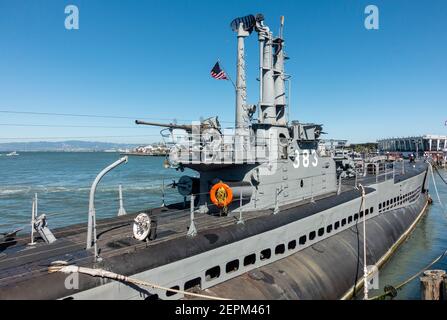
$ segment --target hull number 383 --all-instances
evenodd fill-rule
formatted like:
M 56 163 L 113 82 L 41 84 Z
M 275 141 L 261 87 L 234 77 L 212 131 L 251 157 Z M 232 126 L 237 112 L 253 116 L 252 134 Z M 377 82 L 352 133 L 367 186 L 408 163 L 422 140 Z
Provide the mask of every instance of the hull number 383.
M 294 169 L 295 168 L 304 167 L 306 168 L 310 166 L 315 167 L 318 165 L 318 158 L 317 154 L 315 150 L 302 150 L 302 152 L 299 151 L 301 150 L 295 150 L 295 158 L 293 162 Z

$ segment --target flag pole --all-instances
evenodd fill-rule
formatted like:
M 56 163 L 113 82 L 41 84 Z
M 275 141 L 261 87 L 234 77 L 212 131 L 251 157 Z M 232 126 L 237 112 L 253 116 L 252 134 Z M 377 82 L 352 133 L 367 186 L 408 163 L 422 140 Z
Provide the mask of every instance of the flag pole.
M 235 90 L 236 90 L 236 86 L 235 84 L 228 73 L 226 71 L 219 58 L 217 60 L 221 66 L 223 71 L 224 71 L 228 79 L 232 84 Z

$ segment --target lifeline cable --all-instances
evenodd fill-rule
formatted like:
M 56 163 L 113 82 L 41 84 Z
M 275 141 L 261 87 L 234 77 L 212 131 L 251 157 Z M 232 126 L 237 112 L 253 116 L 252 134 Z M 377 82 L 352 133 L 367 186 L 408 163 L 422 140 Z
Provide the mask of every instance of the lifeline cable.
M 82 267 L 71 265 L 53 265 L 48 268 L 48 273 L 60 272 L 68 274 L 75 273 L 79 273 L 89 275 L 93 277 L 97 277 L 106 278 L 123 282 L 133 283 L 134 284 L 163 290 L 182 294 L 196 297 L 209 299 L 214 300 L 230 300 L 230 299 L 200 294 L 164 287 L 159 285 L 136 279 L 132 278 L 112 272 L 101 269 L 95 269 Z

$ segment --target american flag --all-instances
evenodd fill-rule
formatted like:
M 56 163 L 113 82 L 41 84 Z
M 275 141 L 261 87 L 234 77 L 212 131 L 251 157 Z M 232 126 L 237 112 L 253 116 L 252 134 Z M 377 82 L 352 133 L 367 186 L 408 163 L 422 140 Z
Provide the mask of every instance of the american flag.
M 213 78 L 220 80 L 228 80 L 226 73 L 220 68 L 219 62 L 216 62 L 216 63 L 212 69 L 210 73 Z

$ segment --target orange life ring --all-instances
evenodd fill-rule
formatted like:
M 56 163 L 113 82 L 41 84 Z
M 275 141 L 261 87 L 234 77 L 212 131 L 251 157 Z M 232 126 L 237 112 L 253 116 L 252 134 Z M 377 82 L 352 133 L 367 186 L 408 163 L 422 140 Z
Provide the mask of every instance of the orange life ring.
M 231 188 L 226 184 L 222 182 L 219 182 L 214 185 L 213 186 L 210 191 L 210 196 L 211 202 L 220 208 L 224 208 L 226 207 L 232 202 L 233 198 L 233 193 Z

